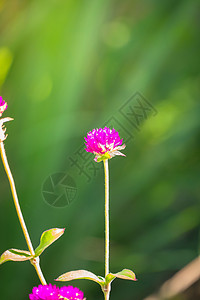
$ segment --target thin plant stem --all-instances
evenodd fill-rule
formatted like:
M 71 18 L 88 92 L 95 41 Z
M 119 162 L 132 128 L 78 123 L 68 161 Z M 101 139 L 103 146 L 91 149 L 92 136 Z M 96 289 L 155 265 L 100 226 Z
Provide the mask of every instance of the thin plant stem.
M 40 262 L 39 257 L 34 258 L 31 262 L 31 263 L 34 267 L 40 280 L 43 285 L 46 285 L 47 284 L 43 274 L 40 266 Z
M 104 165 L 105 181 L 105 278 L 109 273 L 109 172 L 108 163 L 108 159 L 104 160 L 103 161 Z M 108 284 L 104 292 L 105 300 L 109 300 L 110 290 L 110 284 Z
M 0 149 L 2 161 L 8 178 L 10 185 L 16 211 L 23 231 L 24 237 L 25 237 L 28 248 L 32 256 L 36 255 L 35 254 L 30 237 L 24 220 L 22 212 L 20 206 L 16 190 L 14 179 L 11 172 L 8 162 L 4 146 L 3 142 L 1 140 L 0 145 Z M 46 281 L 44 277 L 39 264 L 39 260 L 34 260 L 33 258 L 32 264 L 33 264 L 35 268 L 39 278 L 42 284 L 45 285 L 46 283 Z

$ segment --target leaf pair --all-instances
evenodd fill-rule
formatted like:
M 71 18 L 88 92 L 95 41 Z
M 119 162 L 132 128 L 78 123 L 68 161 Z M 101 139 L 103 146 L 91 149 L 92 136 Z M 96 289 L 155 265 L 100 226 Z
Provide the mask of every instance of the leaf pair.
M 65 229 L 54 228 L 43 232 L 40 239 L 40 243 L 38 247 L 35 250 L 35 254 L 33 257 L 29 251 L 15 249 L 11 249 L 7 250 L 1 255 L 0 260 L 0 264 L 2 264 L 8 261 L 23 261 L 30 260 L 36 257 L 40 256 L 43 251 L 60 237 L 62 236 L 65 230 Z
M 78 279 L 87 279 L 93 281 L 97 283 L 101 286 L 102 289 L 108 285 L 110 283 L 116 278 L 118 278 L 135 281 L 137 280 L 135 275 L 134 272 L 128 269 L 123 269 L 123 270 L 119 272 L 114 274 L 112 273 L 110 273 L 104 278 L 100 276 L 97 276 L 91 272 L 84 270 L 79 270 L 68 272 L 64 274 L 63 274 L 56 279 L 56 281 L 68 281 Z

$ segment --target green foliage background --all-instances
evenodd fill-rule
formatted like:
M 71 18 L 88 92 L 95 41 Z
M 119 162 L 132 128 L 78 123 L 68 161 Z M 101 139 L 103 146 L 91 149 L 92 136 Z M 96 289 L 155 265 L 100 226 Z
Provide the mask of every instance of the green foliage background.
M 117 272 L 126 267 L 134 270 L 139 280 L 135 283 L 117 279 L 113 284 L 111 299 L 142 299 L 158 289 L 162 283 L 196 257 L 199 253 L 200 198 L 199 193 L 199 129 L 200 125 L 199 84 L 199 1 L 117 0 L 86 1 L 76 0 L 0 0 L 0 93 L 10 106 L 4 115 L 16 119 L 7 125 L 8 138 L 5 143 L 8 157 L 15 179 L 21 204 L 34 246 L 38 245 L 42 231 L 55 227 L 66 227 L 65 235 L 41 255 L 41 264 L 47 281 L 53 283 L 57 276 L 70 270 L 86 269 L 103 276 L 104 200 L 104 186 L 103 171 L 100 163 L 97 175 L 88 183 L 86 177 L 70 166 L 69 159 L 84 142 L 83 138 L 90 129 L 103 126 L 110 117 L 116 117 L 134 137 L 127 145 L 125 158 L 113 158 L 110 163 L 111 189 L 111 272 Z M 16 215 L 7 179 L 1 162 L 0 167 L 0 253 L 10 248 L 27 249 Z M 35 271 L 28 262 L 18 263 L 9 262 L 0 267 L 1 299 L 27 299 L 32 287 L 39 284 Z M 42 198 L 42 185 L 47 177 L 57 172 L 67 172 L 75 179 L 78 190 L 77 198 L 68 206 L 57 208 L 49 206 Z M 158 112 L 156 116 L 151 116 L 141 124 L 140 133 L 119 115 L 119 108 L 136 92 L 142 93 Z M 87 299 L 103 299 L 100 289 L 95 283 L 86 281 L 71 282 L 83 290 Z M 194 299 L 189 293 L 177 299 Z

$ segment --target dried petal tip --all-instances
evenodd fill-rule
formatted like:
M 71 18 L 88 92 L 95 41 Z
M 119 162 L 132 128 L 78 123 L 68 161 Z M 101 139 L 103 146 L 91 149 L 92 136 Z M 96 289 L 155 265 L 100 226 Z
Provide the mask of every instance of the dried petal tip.
M 109 159 L 117 155 L 125 156 L 124 154 L 119 151 L 125 148 L 125 144 L 122 145 L 123 141 L 120 137 L 118 132 L 113 128 L 113 129 L 107 128 L 109 127 L 103 127 L 105 128 L 94 129 L 88 133 L 86 139 L 85 137 L 86 144 L 85 142 L 86 147 L 85 150 L 94 154 L 95 154 L 95 161 L 98 162 L 103 161 L 101 160 Z
M 4 123 L 10 121 L 14 119 L 12 118 L 7 117 L 7 118 L 0 119 L 0 142 L 3 142 L 7 137 L 7 135 L 5 135 L 6 129 L 4 125 Z
M 7 104 L 3 99 L 1 95 L 0 97 L 0 117 L 1 117 L 3 113 L 7 108 Z

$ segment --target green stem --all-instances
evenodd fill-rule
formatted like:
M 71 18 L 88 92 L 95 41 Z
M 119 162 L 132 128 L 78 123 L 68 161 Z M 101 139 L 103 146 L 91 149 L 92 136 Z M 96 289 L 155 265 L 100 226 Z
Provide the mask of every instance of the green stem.
M 104 165 L 105 181 L 105 278 L 109 273 L 109 174 L 108 163 L 108 159 L 104 160 L 103 161 Z M 110 284 L 108 284 L 104 292 L 105 300 L 109 300 L 110 290 L 111 287 Z
M 24 234 L 28 248 L 32 256 L 36 255 L 35 254 L 30 237 L 24 220 L 22 212 L 20 206 L 16 190 L 14 179 L 11 172 L 8 162 L 5 150 L 4 145 L 2 141 L 0 141 L 0 149 L 2 161 L 8 178 L 9 180 L 10 185 L 16 211 Z M 33 264 L 35 268 L 39 278 L 42 284 L 46 285 L 46 282 L 41 270 L 39 263 L 38 262 L 36 263 L 31 263 Z

